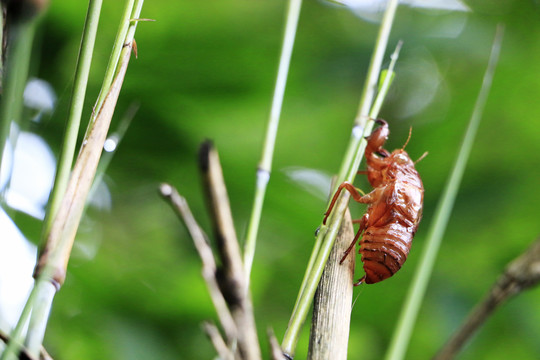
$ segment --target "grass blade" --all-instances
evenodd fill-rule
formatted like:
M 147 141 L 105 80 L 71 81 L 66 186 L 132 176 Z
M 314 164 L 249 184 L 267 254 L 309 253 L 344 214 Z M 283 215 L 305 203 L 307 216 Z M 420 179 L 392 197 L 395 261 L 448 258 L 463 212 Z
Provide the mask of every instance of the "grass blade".
M 435 215 L 427 236 L 427 241 L 406 299 L 385 359 L 390 360 L 398 360 L 404 358 L 418 312 L 430 278 L 439 247 L 451 213 L 455 199 L 477 131 L 490 88 L 500 51 L 504 27 L 500 24 L 497 29 L 491 52 L 490 58 L 480 91 L 467 129 L 452 172 L 435 211 Z
M 278 72 L 274 93 L 270 116 L 267 129 L 266 137 L 264 142 L 262 158 L 257 171 L 256 187 L 253 207 L 248 227 L 244 250 L 244 266 L 246 274 L 246 291 L 249 286 L 250 275 L 254 256 L 258 231 L 267 184 L 270 178 L 274 149 L 288 73 L 296 32 L 302 0 L 290 0 L 289 5 L 286 25 Z

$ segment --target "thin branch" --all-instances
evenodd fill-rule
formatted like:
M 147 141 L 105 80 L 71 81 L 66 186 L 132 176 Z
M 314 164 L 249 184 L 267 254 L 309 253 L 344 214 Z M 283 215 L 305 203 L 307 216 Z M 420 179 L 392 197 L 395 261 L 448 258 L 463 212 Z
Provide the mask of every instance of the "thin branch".
M 217 327 L 213 324 L 209 322 L 203 322 L 202 326 L 204 331 L 207 335 L 214 346 L 215 349 L 220 358 L 226 360 L 234 360 L 234 356 L 223 339 Z
M 250 296 L 246 289 L 246 278 L 239 246 L 235 231 L 227 193 L 218 154 L 211 142 L 208 141 L 202 144 L 199 154 L 200 167 L 203 178 L 203 184 L 212 219 L 214 231 L 222 266 L 218 271 L 218 283 L 232 314 L 234 320 L 238 329 L 238 348 L 242 359 L 260 359 L 261 355 Z
M 202 230 L 193 216 L 186 200 L 170 184 L 162 184 L 160 187 L 160 193 L 168 202 L 178 216 L 184 223 L 188 229 L 202 262 L 202 275 L 207 285 L 210 296 L 225 334 L 228 343 L 232 343 L 237 337 L 237 328 L 223 296 L 219 288 L 216 276 L 217 267 L 211 247 L 208 243 L 206 234 Z
M 214 233 L 218 243 L 218 248 L 223 264 L 223 269 L 228 272 L 224 276 L 236 284 L 233 286 L 244 286 L 245 278 L 242 273 L 243 269 L 238 242 L 225 184 L 223 178 L 222 170 L 217 152 L 210 141 L 206 141 L 201 145 L 199 153 L 199 164 L 203 179 L 203 189 L 204 189 L 213 224 Z
M 441 349 L 434 358 L 434 360 L 446 360 L 453 359 L 465 344 L 479 328 L 500 305 L 511 298 L 532 287 L 537 286 L 540 281 L 540 237 L 523 253 L 509 264 L 486 296 L 473 310 L 462 325 Z
M 272 328 L 268 328 L 267 331 L 267 335 L 269 343 L 270 351 L 270 359 L 273 360 L 287 360 L 287 359 L 283 354 L 280 346 L 278 341 Z

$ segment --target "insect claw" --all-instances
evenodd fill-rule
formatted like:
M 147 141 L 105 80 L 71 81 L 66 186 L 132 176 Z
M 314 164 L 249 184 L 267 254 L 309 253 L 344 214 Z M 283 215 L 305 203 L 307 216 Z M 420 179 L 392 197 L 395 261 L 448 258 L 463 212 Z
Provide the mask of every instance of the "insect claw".
M 284 352 L 283 351 L 283 356 L 288 360 L 293 360 L 293 357 L 290 355 Z
M 314 237 L 317 237 L 320 231 L 321 227 L 320 225 L 315 231 L 314 235 L 316 236 Z
M 358 286 L 362 284 L 363 283 L 364 283 L 366 276 L 365 276 L 361 278 L 358 281 L 352 285 L 357 286 Z

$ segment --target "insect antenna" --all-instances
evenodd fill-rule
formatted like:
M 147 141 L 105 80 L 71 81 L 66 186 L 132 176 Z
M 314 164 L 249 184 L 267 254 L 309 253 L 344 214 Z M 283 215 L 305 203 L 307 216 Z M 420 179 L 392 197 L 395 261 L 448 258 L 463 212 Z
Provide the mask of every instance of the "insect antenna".
M 411 137 L 412 133 L 412 125 L 409 130 L 408 138 L 407 139 L 405 143 L 402 148 L 402 150 L 404 150 L 408 143 Z
M 415 161 L 414 162 L 415 165 L 422 160 L 428 155 L 428 154 L 427 150 L 426 152 L 423 153 L 425 154 L 423 154 Z

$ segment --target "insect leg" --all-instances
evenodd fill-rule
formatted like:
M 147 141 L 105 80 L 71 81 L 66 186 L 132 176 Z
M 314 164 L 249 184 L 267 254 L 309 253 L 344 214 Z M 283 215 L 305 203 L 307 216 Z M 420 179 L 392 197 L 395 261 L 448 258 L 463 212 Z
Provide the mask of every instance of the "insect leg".
M 360 200 L 363 197 L 361 193 L 350 183 L 346 181 L 341 184 L 338 188 L 338 189 L 334 195 L 327 211 L 326 211 L 324 215 L 323 224 L 326 224 L 327 219 L 331 212 L 342 190 L 345 188 L 357 202 L 364 202 Z
M 341 265 L 349 254 L 354 248 L 359 238 L 360 234 L 364 231 L 366 227 L 367 221 L 366 215 L 364 215 L 359 221 L 360 225 L 359 229 L 356 234 L 353 240 L 347 249 L 344 253 L 344 254 L 340 261 L 340 265 Z
M 359 279 L 356 283 L 353 284 L 353 286 L 358 286 L 362 284 L 363 283 L 364 283 L 366 276 L 363 276 L 363 277 Z

